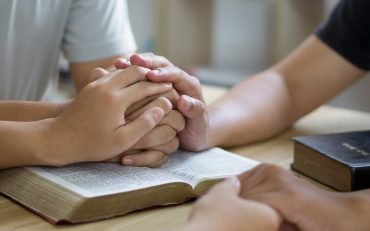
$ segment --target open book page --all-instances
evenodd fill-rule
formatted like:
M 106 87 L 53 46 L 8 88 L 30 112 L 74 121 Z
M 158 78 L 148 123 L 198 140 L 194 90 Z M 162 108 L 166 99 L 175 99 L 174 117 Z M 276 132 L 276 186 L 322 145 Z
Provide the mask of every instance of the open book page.
M 176 182 L 186 182 L 194 187 L 201 179 L 218 178 L 238 174 L 255 166 L 258 162 L 235 155 L 218 148 L 214 148 L 203 152 L 196 153 L 179 151 L 171 155 L 167 163 L 159 168 L 133 167 L 123 166 L 119 164 L 111 163 L 85 163 L 75 164 L 59 168 L 53 167 L 28 167 L 27 169 L 52 181 L 78 193 L 86 197 L 91 197 L 105 195 L 146 188 L 158 185 Z
M 112 194 L 122 192 L 135 190 L 173 182 L 185 182 L 185 181 L 164 171 L 159 168 L 133 167 L 126 166 L 116 163 L 79 163 L 59 168 L 55 167 L 28 167 L 29 170 L 50 180 L 82 195 L 86 197 L 92 197 Z
M 217 179 L 239 174 L 254 167 L 260 163 L 257 161 L 239 156 L 219 148 L 215 148 L 197 153 L 182 151 L 172 154 L 173 155 L 164 166 L 160 168 L 178 177 L 183 179 L 193 186 L 193 188 L 201 181 L 209 179 Z

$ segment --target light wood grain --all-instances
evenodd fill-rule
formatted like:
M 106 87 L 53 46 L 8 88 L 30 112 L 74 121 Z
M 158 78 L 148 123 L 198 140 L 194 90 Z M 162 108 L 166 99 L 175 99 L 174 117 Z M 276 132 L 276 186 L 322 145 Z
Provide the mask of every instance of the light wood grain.
M 4 197 L 0 196 L 0 230 L 65 230 L 105 230 L 109 231 L 120 230 L 130 231 L 131 230 L 139 231 L 150 230 L 170 230 L 175 227 L 181 225 L 185 220 L 191 207 L 191 203 L 175 206 L 153 209 L 137 212 L 124 216 L 106 220 L 86 224 L 74 225 L 63 225 L 53 226 L 38 216 Z M 370 114 L 349 110 L 324 106 L 310 114 L 301 120 L 292 128 L 280 135 L 271 139 L 262 142 L 230 149 L 230 151 L 264 162 L 273 163 L 288 168 L 292 160 L 292 143 L 290 140 L 291 136 L 344 131 L 369 129 L 370 125 Z M 204 87 L 206 101 L 209 103 L 223 94 L 226 90 L 213 87 Z

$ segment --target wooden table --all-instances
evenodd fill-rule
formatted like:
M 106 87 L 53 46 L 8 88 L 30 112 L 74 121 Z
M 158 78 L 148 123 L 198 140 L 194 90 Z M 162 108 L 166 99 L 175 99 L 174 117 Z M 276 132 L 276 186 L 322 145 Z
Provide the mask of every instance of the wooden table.
M 148 210 L 134 213 L 121 217 L 86 224 L 74 225 L 65 225 L 53 226 L 38 216 L 29 211 L 6 198 L 0 196 L 0 230 L 62 230 L 123 230 L 128 231 L 170 230 L 174 227 L 181 225 L 185 220 L 191 207 L 191 203 L 181 205 Z M 296 135 L 303 135 L 354 130 L 370 129 L 370 114 L 366 113 L 349 110 L 323 106 L 298 122 L 293 128 L 278 136 L 268 140 L 250 145 L 233 148 L 230 151 L 264 162 L 273 163 L 288 168 L 292 160 L 292 144 L 289 138 Z M 211 87 L 205 87 L 205 97 L 208 103 L 224 93 L 223 89 Z

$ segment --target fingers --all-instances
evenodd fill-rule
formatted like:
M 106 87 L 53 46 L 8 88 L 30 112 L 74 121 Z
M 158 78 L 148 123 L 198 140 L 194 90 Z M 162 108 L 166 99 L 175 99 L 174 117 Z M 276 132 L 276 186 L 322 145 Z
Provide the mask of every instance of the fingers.
M 147 149 L 156 146 L 166 143 L 173 139 L 176 135 L 176 131 L 169 126 L 165 126 L 163 125 L 161 126 L 156 127 L 151 131 L 149 132 L 133 146 L 132 147 L 133 150 Z
M 161 96 L 166 98 L 171 102 L 172 106 L 172 107 L 176 107 L 179 97 L 178 93 L 173 89 L 172 89 L 167 92 L 163 94 L 150 96 L 132 105 L 127 109 L 126 113 L 127 115 L 131 115 L 133 113 L 159 97 L 161 97 Z
M 173 67 L 159 68 L 148 72 L 147 77 L 150 81 L 155 82 L 169 82 L 174 84 L 174 88 L 181 94 L 187 95 L 200 100 L 204 102 L 202 94 L 200 83 L 198 79 L 194 77 L 189 75 L 182 70 L 176 67 L 172 66 Z
M 165 58 L 166 57 L 154 55 L 153 53 L 144 53 L 142 54 L 135 54 L 130 57 L 130 61 L 132 65 L 136 65 L 144 67 L 150 69 L 157 69 L 157 68 L 173 66 L 174 65 Z
M 181 148 L 186 150 L 195 151 L 199 151 L 204 149 L 208 147 L 208 115 L 205 106 L 205 104 L 201 101 L 184 95 L 180 97 L 177 107 L 178 111 L 185 117 L 186 123 L 186 127 L 179 133 L 179 137 L 181 141 Z
M 122 147 L 122 150 L 127 150 L 139 141 L 142 137 L 153 129 L 160 121 L 164 117 L 164 113 L 162 109 L 155 107 L 156 108 L 151 108 L 146 111 L 136 119 L 132 121 L 128 124 L 120 127 L 116 129 L 115 141 L 114 141 L 117 145 Z
M 167 143 L 152 147 L 149 148 L 152 150 L 157 150 L 167 154 L 171 154 L 177 151 L 179 147 L 179 139 L 175 136 L 173 139 L 168 142 Z
M 122 103 L 122 107 L 123 105 L 126 109 L 130 106 L 150 96 L 161 94 L 167 92 L 172 89 L 172 88 L 171 84 L 163 83 L 159 84 L 150 82 L 142 81 L 124 89 L 121 91 Z
M 142 67 L 135 66 L 131 66 L 126 69 L 122 70 L 115 70 L 107 74 L 103 77 L 93 82 L 95 84 L 97 84 L 106 83 L 107 87 L 111 88 L 112 89 L 119 89 L 127 87 L 133 84 L 141 81 L 146 80 L 146 75 L 148 72 L 150 70 Z
M 171 102 L 174 107 L 176 107 L 177 104 L 180 97 L 176 90 L 175 89 L 171 89 L 171 90 L 161 95 L 162 96 L 166 98 Z
M 132 120 L 137 117 L 149 108 L 157 107 L 161 108 L 164 112 L 166 114 L 172 109 L 172 105 L 170 101 L 167 98 L 163 97 L 159 97 L 146 104 L 147 105 L 142 105 L 142 107 L 133 112 L 132 112 L 127 116 L 126 117 L 127 120 Z M 146 99 L 142 100 L 145 101 L 146 101 Z M 140 103 L 139 101 L 138 103 Z
M 156 68 L 172 66 L 174 65 L 170 62 L 164 57 L 155 55 L 152 53 L 143 53 L 141 54 L 134 54 L 129 58 L 131 59 L 121 58 L 117 59 L 114 63 L 114 66 L 118 69 L 125 69 L 132 65 L 135 65 L 151 69 L 156 69 Z
M 117 58 L 119 59 L 115 60 L 114 65 L 116 69 L 125 69 L 131 66 L 131 64 L 128 58 Z
M 181 95 L 183 96 L 180 96 L 177 106 L 177 109 L 186 117 L 192 119 L 204 119 L 203 116 L 205 112 L 205 104 L 201 101 L 190 97 L 186 95 Z
M 185 126 L 185 120 L 182 114 L 179 112 L 175 110 L 171 110 L 168 114 L 166 114 L 159 124 L 160 125 L 165 125 L 169 126 L 175 130 L 175 131 L 179 132 L 183 130 Z
M 168 159 L 168 155 L 167 154 L 157 150 L 147 150 L 137 154 L 124 156 L 122 160 L 122 164 L 125 165 L 141 167 L 141 166 L 152 167 L 158 167 L 165 163 Z
M 126 111 L 126 115 L 130 115 L 136 111 L 143 107 L 147 104 L 159 97 L 158 95 L 152 95 L 154 96 L 150 96 L 134 104 L 129 106 L 129 107 Z
M 177 137 L 174 137 L 172 140 L 164 144 L 152 147 L 149 148 L 144 151 L 138 152 L 140 151 L 135 151 L 130 154 L 124 153 L 122 157 L 121 155 L 120 157 L 122 164 L 126 165 L 135 166 L 139 166 L 158 167 L 165 163 L 168 159 L 168 155 L 178 150 L 179 145 L 179 141 Z
M 246 198 L 252 196 L 250 195 L 255 195 L 255 191 L 261 189 L 261 185 L 264 184 L 265 180 L 273 176 L 267 175 L 266 174 L 265 169 L 268 168 L 274 165 L 267 164 L 261 163 L 263 164 L 260 164 L 254 168 L 240 175 L 239 178 L 241 180 L 242 184 L 242 189 L 241 196 Z M 264 187 L 262 187 L 262 190 L 268 190 Z M 270 186 L 272 185 L 267 185 Z
M 234 195 L 238 196 L 240 191 L 241 185 L 239 179 L 235 176 L 228 178 L 222 182 L 216 185 L 210 190 L 209 194 L 218 194 L 222 195 L 226 194 L 229 195 Z

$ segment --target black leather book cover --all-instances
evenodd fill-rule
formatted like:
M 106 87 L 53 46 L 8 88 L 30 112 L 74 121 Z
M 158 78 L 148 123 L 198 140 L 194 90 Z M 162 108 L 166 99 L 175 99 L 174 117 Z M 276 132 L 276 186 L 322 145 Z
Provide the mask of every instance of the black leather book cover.
M 318 135 L 294 137 L 294 141 L 311 149 L 318 153 L 338 162 L 348 167 L 352 173 L 352 190 L 364 189 L 365 188 L 370 188 L 370 130 L 365 131 L 361 131 L 338 133 Z

